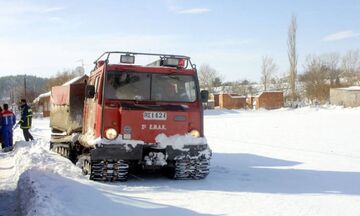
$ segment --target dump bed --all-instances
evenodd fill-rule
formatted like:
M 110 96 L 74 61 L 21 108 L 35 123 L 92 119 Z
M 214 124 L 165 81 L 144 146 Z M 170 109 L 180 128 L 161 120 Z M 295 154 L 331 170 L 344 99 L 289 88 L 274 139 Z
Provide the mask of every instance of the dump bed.
M 85 84 L 84 83 L 80 84 L 72 84 L 64 86 L 56 86 L 52 88 L 51 93 L 51 99 L 50 122 L 50 126 L 53 130 L 58 131 L 65 132 L 68 134 L 75 132 L 81 132 L 82 128 L 83 109 L 84 105 L 85 91 Z

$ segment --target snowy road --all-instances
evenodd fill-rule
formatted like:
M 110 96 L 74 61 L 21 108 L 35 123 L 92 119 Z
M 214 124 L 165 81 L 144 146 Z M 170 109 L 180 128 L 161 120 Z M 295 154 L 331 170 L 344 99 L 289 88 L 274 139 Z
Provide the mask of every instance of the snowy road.
M 214 152 L 212 162 L 211 173 L 206 180 L 172 181 L 158 174 L 146 174 L 131 176 L 127 183 L 103 183 L 93 182 L 82 176 L 80 170 L 65 159 L 47 150 L 49 137 L 48 119 L 36 120 L 33 131 L 38 140 L 31 143 L 18 142 L 14 152 L 10 154 L 0 154 L 0 215 L 16 215 L 20 213 L 27 215 L 171 215 L 330 215 L 360 215 L 360 152 L 360 135 L 358 131 L 360 115 L 360 109 L 323 108 L 319 109 L 306 107 L 301 109 L 293 110 L 284 109 L 271 111 L 232 111 L 216 110 L 206 111 L 205 120 L 205 129 L 208 141 Z M 16 130 L 15 140 L 22 140 L 21 131 Z
M 0 216 L 12 215 L 16 215 L 17 210 L 16 201 L 16 181 L 12 179 L 13 174 L 14 176 L 15 171 L 14 162 L 13 158 L 8 158 L 5 153 L 0 153 L 0 187 L 0 207 L 1 205 L 0 212 Z

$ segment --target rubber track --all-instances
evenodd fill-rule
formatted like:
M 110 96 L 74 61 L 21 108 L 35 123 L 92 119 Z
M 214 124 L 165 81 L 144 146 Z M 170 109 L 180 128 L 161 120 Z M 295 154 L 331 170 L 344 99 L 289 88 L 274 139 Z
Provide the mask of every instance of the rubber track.
M 91 180 L 100 181 L 127 181 L 128 176 L 128 172 L 129 166 L 127 162 L 122 160 L 118 160 L 120 161 L 91 161 L 91 169 L 90 178 Z
M 209 174 L 209 170 L 210 164 L 208 159 L 195 159 L 185 158 L 183 159 L 177 160 L 175 163 L 175 168 L 174 179 L 184 180 L 185 179 L 204 179 Z

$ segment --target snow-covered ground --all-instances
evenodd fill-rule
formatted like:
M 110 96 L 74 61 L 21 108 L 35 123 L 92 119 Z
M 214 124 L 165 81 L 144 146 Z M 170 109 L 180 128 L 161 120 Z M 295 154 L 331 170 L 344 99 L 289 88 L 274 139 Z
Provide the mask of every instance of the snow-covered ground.
M 157 174 L 144 174 L 140 176 L 131 176 L 127 183 L 102 183 L 90 181 L 81 174 L 81 170 L 69 161 L 49 151 L 49 136 L 48 119 L 38 119 L 34 121 L 33 135 L 38 139 L 29 143 L 23 142 L 21 131 L 16 129 L 14 138 L 17 142 L 14 151 L 10 153 L 0 153 L 0 216 L 25 215 L 47 216 L 56 215 L 163 215 L 181 216 L 186 215 L 316 215 L 360 215 L 360 135 L 359 131 L 360 109 L 345 109 L 337 107 L 312 108 L 306 107 L 299 109 L 284 109 L 269 111 L 252 111 L 210 110 L 205 112 L 205 129 L 208 141 L 213 150 L 211 173 L 205 180 L 174 181 Z

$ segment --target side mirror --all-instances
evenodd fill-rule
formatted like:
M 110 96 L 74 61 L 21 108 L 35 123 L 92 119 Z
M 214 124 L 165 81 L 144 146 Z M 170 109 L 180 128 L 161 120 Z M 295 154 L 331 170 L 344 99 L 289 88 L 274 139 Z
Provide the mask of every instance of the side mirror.
M 201 97 L 201 101 L 205 103 L 208 102 L 209 92 L 206 90 L 202 90 L 200 93 Z
M 94 98 L 95 94 L 95 86 L 93 85 L 87 85 L 85 89 L 85 94 L 86 98 Z

